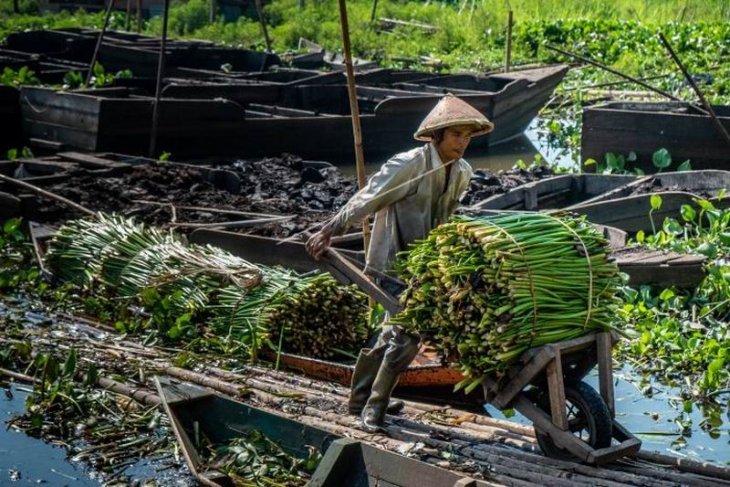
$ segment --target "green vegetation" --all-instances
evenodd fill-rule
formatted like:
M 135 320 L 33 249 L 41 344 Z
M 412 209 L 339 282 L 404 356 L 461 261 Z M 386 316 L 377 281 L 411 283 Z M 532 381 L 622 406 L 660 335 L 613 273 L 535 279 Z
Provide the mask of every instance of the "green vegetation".
M 459 218 L 432 231 L 427 239 L 414 245 L 399 263 L 399 274 L 409 286 L 400 299 L 406 309 L 393 319 L 407 329 L 426 337 L 444 357 L 453 357 L 463 373 L 467 392 L 481 383 L 484 376 L 497 377 L 528 348 L 579 337 L 592 331 L 612 329 L 618 304 L 617 291 L 621 283 L 616 265 L 607 260 L 607 242 L 584 219 L 562 218 L 542 214 L 516 213 L 502 216 L 475 218 Z
M 68 222 L 60 228 L 50 243 L 46 263 L 56 276 L 79 287 L 80 292 L 88 295 L 84 303 L 116 321 L 120 332 L 140 329 L 140 323 L 121 318 L 114 310 L 121 304 L 141 306 L 150 317 L 142 327 L 155 330 L 158 336 L 174 341 L 188 341 L 210 331 L 235 343 L 254 360 L 261 346 L 269 343 L 274 350 L 284 350 L 322 358 L 334 356 L 340 350 L 350 351 L 359 348 L 368 336 L 366 298 L 357 288 L 341 286 L 328 274 L 303 275 L 280 268 L 255 265 L 215 247 L 189 244 L 180 236 L 159 231 L 120 217 L 100 214 L 96 217 Z M 105 298 L 116 299 L 119 305 L 110 307 Z
M 635 332 L 637 339 L 625 343 L 622 356 L 628 358 L 638 370 L 656 375 L 672 385 L 681 387 L 688 398 L 711 402 L 730 391 L 730 292 L 730 266 L 726 259 L 730 251 L 730 210 L 719 209 L 710 201 L 697 199 L 697 208 L 684 204 L 681 211 L 682 221 L 666 218 L 660 230 L 648 236 L 641 232 L 636 236 L 637 241 L 645 245 L 687 253 L 698 253 L 708 257 L 707 276 L 697 289 L 659 289 L 643 286 L 639 290 L 625 288 L 625 303 L 622 312 L 631 330 Z M 661 207 L 661 197 L 655 194 L 652 198 L 652 211 Z

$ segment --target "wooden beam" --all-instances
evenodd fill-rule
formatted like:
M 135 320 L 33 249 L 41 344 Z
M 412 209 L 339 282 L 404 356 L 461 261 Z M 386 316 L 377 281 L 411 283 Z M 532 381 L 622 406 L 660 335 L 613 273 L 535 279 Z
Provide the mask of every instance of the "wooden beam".
M 563 378 L 562 363 L 561 355 L 559 350 L 555 350 L 555 356 L 547 365 L 546 370 L 552 419 L 555 426 L 564 431 L 569 431 L 568 419 L 566 413 L 566 402 Z

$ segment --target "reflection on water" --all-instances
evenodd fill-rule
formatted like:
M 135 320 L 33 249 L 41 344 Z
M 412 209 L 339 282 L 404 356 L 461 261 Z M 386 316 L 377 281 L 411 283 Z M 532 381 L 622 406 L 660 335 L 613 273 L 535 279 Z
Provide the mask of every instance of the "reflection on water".
M 681 398 L 679 389 L 666 386 L 650 380 L 647 384 L 628 365 L 614 371 L 616 417 L 619 422 L 642 441 L 642 451 L 653 451 L 698 461 L 707 461 L 724 465 L 730 458 L 730 413 L 726 408 L 719 418 L 714 419 L 719 423 L 715 428 L 707 429 L 707 423 L 711 415 L 708 411 L 702 411 L 695 405 L 686 405 Z M 598 391 L 597 374 L 595 370 L 584 379 L 590 385 Z M 532 424 L 529 420 L 517 414 L 509 419 L 527 425 Z M 495 417 L 504 417 L 501 412 L 488 405 L 485 409 Z
M 560 148 L 549 147 L 544 139 L 539 136 L 538 119 L 537 116 L 531 123 L 523 134 L 509 141 L 490 148 L 486 151 L 472 151 L 468 149 L 464 157 L 474 169 L 488 169 L 492 171 L 507 170 L 511 169 L 517 161 L 521 160 L 528 164 L 532 162 L 537 154 L 541 155 L 546 162 L 563 167 L 571 167 L 574 163 L 562 153 L 565 152 Z M 380 168 L 387 158 L 383 158 L 373 161 L 366 161 L 366 174 L 371 174 Z M 354 160 L 350 163 L 341 160 L 338 165 L 342 172 L 348 175 L 355 175 L 355 164 Z M 414 141 L 414 148 L 419 143 Z
M 90 472 L 86 472 L 80 464 L 70 462 L 66 457 L 66 450 L 52 445 L 31 437 L 12 428 L 7 429 L 6 422 L 25 411 L 25 398 L 28 394 L 14 386 L 3 393 L 0 402 L 0 485 L 25 485 L 36 484 L 74 486 L 98 486 L 101 482 L 90 478 Z

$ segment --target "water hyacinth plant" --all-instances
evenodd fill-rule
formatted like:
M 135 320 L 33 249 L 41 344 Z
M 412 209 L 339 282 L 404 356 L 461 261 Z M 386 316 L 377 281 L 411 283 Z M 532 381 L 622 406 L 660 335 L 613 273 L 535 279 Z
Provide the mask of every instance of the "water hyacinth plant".
M 355 351 L 368 336 L 366 296 L 352 286 L 341 286 L 328 274 L 301 274 L 280 268 L 256 265 L 215 247 L 190 244 L 180 238 L 118 216 L 100 214 L 95 218 L 72 221 L 61 227 L 50 243 L 46 260 L 49 268 L 59 277 L 96 293 L 106 293 L 141 303 L 151 315 L 150 322 L 176 340 L 195 328 L 187 325 L 192 320 L 206 322 L 213 331 L 241 343 L 254 359 L 261 344 L 271 342 L 275 348 L 320 357 L 328 357 L 342 350 Z
M 468 385 L 467 392 L 477 386 L 485 375 L 498 376 L 528 348 L 576 338 L 596 330 L 611 330 L 619 301 L 616 294 L 621 282 L 617 266 L 608 259 L 607 241 L 584 219 L 529 213 L 516 213 L 503 216 L 474 218 L 461 217 L 432 231 L 428 238 L 414 246 L 398 264 L 399 275 L 409 284 L 401 299 L 405 309 L 394 320 L 411 331 L 426 337 L 445 356 L 456 360 L 466 379 L 459 386 Z

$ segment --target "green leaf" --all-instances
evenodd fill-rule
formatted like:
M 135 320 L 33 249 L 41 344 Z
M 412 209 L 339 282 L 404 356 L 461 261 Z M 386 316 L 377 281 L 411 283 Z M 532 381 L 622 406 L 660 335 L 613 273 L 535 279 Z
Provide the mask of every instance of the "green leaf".
M 683 219 L 688 222 L 694 222 L 696 216 L 696 212 L 694 208 L 690 205 L 683 204 L 680 211 Z
M 595 159 L 589 158 L 585 160 L 583 164 L 585 166 L 595 165 L 597 162 Z
M 3 230 L 4 234 L 9 235 L 16 233 L 18 231 L 21 221 L 19 218 L 11 218 L 5 222 L 3 226 Z
M 697 203 L 702 209 L 707 211 L 715 209 L 714 205 L 709 201 L 705 199 L 698 199 L 700 198 L 694 200 L 697 202 Z
M 637 242 L 642 243 L 645 241 L 645 233 L 643 230 L 639 230 L 636 235 L 636 238 Z
M 677 167 L 677 171 L 682 172 L 688 171 L 692 170 L 690 160 L 686 160 Z
M 662 199 L 660 195 L 658 194 L 653 194 L 650 198 L 650 203 L 652 210 L 657 210 L 661 208 L 662 203 Z
M 668 301 L 673 298 L 676 294 L 673 290 L 669 289 L 664 289 L 659 296 L 659 298 L 663 301 Z
M 63 368 L 63 376 L 71 376 L 75 373 L 77 361 L 77 354 L 76 349 L 71 349 L 70 353 L 65 362 Z
M 684 230 L 682 226 L 676 219 L 672 218 L 666 218 L 663 225 L 663 229 L 665 233 L 677 236 L 683 234 Z
M 660 169 L 666 168 L 670 166 L 672 161 L 671 157 L 667 149 L 663 148 L 655 152 L 652 157 L 652 161 L 654 166 Z
M 697 252 L 709 258 L 712 258 L 716 257 L 718 251 L 716 246 L 713 244 L 708 242 L 704 242 L 696 248 Z
M 635 162 L 637 159 L 637 155 L 634 151 L 630 151 L 626 159 L 629 162 Z

